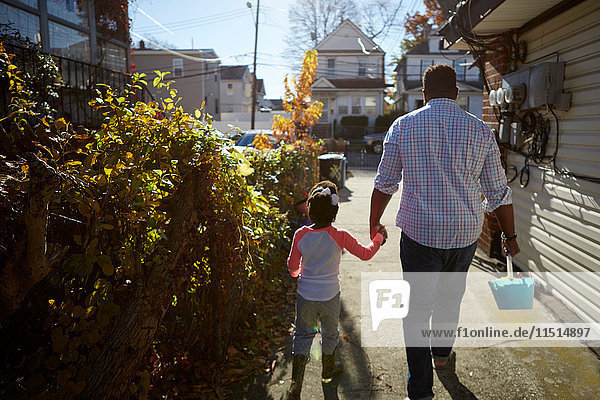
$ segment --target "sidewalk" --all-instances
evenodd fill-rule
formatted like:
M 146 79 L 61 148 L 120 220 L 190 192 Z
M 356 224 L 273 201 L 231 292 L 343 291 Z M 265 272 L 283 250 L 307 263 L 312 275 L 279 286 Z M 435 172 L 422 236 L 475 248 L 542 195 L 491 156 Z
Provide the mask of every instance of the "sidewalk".
M 560 399 L 596 399 L 600 390 L 600 362 L 597 356 L 585 346 L 580 347 L 544 348 L 456 348 L 456 374 L 435 375 L 434 385 L 435 399 L 479 399 L 483 400 Z M 342 301 L 340 321 L 341 344 L 339 351 L 346 370 L 337 383 L 337 393 L 340 399 L 403 399 L 406 395 L 407 366 L 404 349 L 392 347 L 360 348 L 361 288 L 361 272 L 396 272 L 400 270 L 399 247 L 400 230 L 393 225 L 400 194 L 396 194 L 390 203 L 382 220 L 390 232 L 388 241 L 371 261 L 363 262 L 346 252 L 342 256 L 340 275 L 342 290 Z M 353 171 L 353 176 L 346 181 L 346 187 L 341 193 L 340 211 L 334 226 L 348 230 L 364 244 L 368 243 L 368 216 L 374 171 Z M 253 383 L 245 388 L 246 392 L 233 397 L 241 399 L 283 399 L 291 377 L 291 337 L 287 337 L 285 348 L 277 353 L 277 360 L 273 373 L 255 379 Z M 323 390 L 320 380 L 320 338 L 318 334 L 312 347 L 313 357 L 307 366 L 302 399 L 323 399 Z M 494 266 L 495 262 L 478 250 L 471 269 Z M 494 312 L 497 306 L 481 304 L 476 311 L 463 309 L 464 314 Z M 467 292 L 462 304 L 473 303 L 473 293 Z M 549 312 L 536 299 L 535 312 Z M 335 386 L 327 388 L 335 393 Z M 293 315 L 285 316 L 292 321 Z

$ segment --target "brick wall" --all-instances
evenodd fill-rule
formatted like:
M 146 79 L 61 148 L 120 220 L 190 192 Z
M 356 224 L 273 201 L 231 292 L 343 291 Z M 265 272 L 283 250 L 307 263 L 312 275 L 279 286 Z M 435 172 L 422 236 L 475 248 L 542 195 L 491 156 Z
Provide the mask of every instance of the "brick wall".
M 486 78 L 491 89 L 497 89 L 501 87 L 502 75 L 507 73 L 509 65 L 509 49 L 503 45 L 499 45 L 486 55 L 485 70 Z M 478 241 L 479 246 L 491 256 L 499 256 L 499 239 L 500 227 L 495 217 L 491 214 L 486 213 L 481 235 Z M 484 88 L 482 119 L 493 129 L 498 130 L 499 123 L 493 108 L 489 103 L 489 94 Z M 502 155 L 504 159 L 504 149 L 501 147 Z

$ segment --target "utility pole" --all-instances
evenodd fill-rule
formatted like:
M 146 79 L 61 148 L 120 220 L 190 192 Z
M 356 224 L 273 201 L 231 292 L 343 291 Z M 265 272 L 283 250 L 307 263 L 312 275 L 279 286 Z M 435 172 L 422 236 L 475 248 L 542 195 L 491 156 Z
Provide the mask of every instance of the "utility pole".
M 257 0 L 257 8 L 255 26 L 255 36 L 254 49 L 253 72 L 252 94 L 251 117 L 251 129 L 255 129 L 255 115 L 256 111 L 257 89 L 257 76 L 256 72 L 257 50 L 258 30 L 259 18 L 259 14 L 260 0 Z M 251 7 L 251 5 L 248 1 L 248 6 Z

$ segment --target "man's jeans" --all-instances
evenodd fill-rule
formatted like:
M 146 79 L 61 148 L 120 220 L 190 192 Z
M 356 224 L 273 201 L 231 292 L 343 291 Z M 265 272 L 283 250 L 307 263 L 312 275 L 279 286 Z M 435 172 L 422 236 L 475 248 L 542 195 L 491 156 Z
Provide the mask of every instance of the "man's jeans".
M 465 289 L 467 272 L 475 253 L 477 242 L 464 248 L 452 249 L 440 249 L 423 246 L 402 233 L 400 245 L 400 254 L 404 279 L 409 282 L 411 291 L 408 315 L 403 320 L 403 326 L 409 372 L 408 377 L 408 393 L 410 399 L 433 398 L 433 371 L 431 357 L 438 361 L 448 360 L 455 339 L 444 338 L 443 347 L 432 345 L 429 338 L 423 337 L 422 330 L 436 329 L 436 325 L 441 329 L 456 329 L 460 310 L 460 305 Z

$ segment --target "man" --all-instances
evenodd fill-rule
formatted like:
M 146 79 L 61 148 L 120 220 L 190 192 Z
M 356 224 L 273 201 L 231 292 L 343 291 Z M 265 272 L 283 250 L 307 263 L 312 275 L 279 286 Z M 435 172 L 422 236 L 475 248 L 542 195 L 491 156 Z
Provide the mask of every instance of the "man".
M 408 383 L 408 395 L 411 400 L 430 399 L 434 396 L 432 356 L 437 370 L 447 366 L 455 339 L 446 340 L 442 345 L 432 345 L 420 331 L 437 327 L 457 327 L 460 304 L 465 289 L 466 273 L 474 255 L 484 216 L 483 209 L 494 212 L 502 229 L 504 250 L 514 256 L 519 252 L 514 225 L 511 191 L 501 164 L 499 151 L 494 135 L 484 122 L 461 109 L 455 102 L 458 95 L 455 70 L 450 66 L 443 64 L 429 67 L 423 76 L 423 94 L 426 105 L 396 120 L 390 128 L 384 141 L 384 150 L 375 181 L 371 200 L 370 229 L 372 238 L 380 228 L 380 219 L 392 196 L 403 182 L 402 196 L 395 224 L 402 229 L 400 255 L 404 278 L 412 287 L 408 314 L 402 322 L 409 370 Z M 486 197 L 482 204 L 481 193 Z

